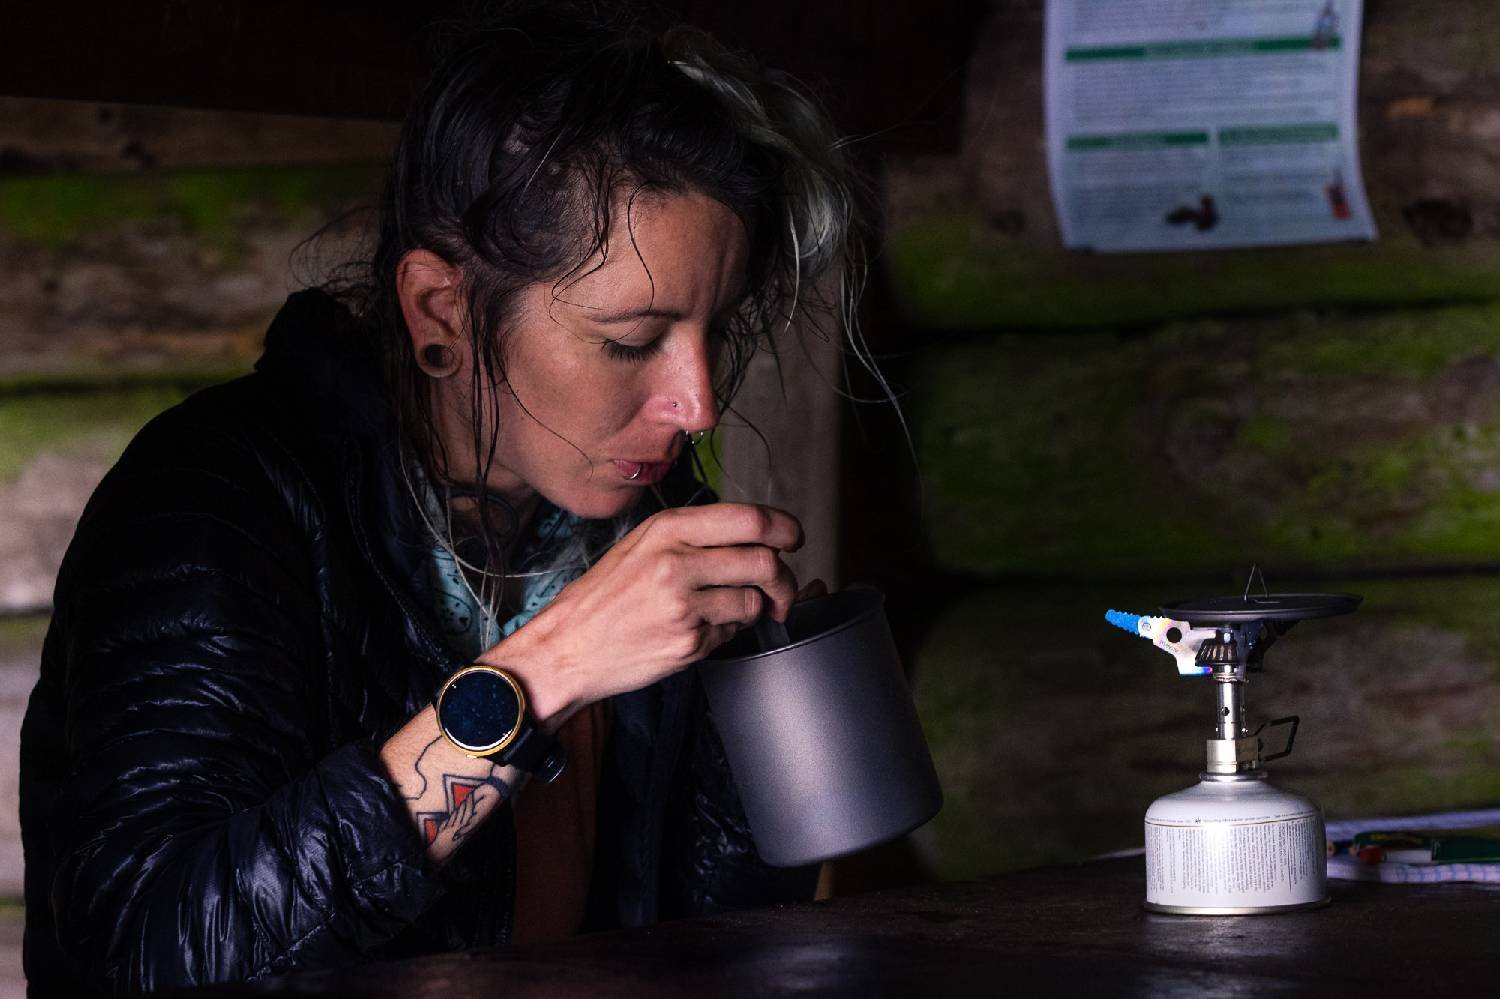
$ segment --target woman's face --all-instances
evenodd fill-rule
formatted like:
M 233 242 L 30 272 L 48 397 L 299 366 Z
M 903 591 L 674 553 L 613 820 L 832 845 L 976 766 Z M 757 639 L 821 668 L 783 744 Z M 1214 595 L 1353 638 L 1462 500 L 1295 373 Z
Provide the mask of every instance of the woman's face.
M 502 343 L 506 381 L 493 389 L 498 410 L 498 451 L 487 485 L 523 511 L 537 495 L 586 518 L 606 518 L 624 512 L 665 475 L 685 444 L 684 433 L 712 429 L 720 416 L 712 390 L 717 334 L 744 296 L 748 241 L 742 221 L 724 205 L 700 193 L 642 194 L 621 202 L 612 214 L 607 255 L 597 255 L 562 284 L 538 283 L 522 291 Z

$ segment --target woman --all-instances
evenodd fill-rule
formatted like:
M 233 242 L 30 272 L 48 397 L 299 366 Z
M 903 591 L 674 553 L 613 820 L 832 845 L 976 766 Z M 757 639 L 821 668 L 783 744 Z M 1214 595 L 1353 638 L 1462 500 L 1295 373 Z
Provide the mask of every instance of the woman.
M 785 81 L 756 72 L 695 32 L 656 37 L 625 18 L 602 22 L 553 2 L 467 36 L 419 100 L 400 137 L 372 265 L 338 290 L 294 294 L 273 324 L 255 374 L 199 394 L 146 427 L 92 497 L 58 580 L 53 623 L 22 735 L 22 817 L 27 866 L 26 974 L 38 991 L 99 984 L 133 990 L 237 979 L 366 959 L 517 942 L 811 894 L 811 872 L 771 870 L 757 858 L 698 687 L 687 667 L 762 613 L 784 619 L 798 588 L 780 556 L 802 542 L 798 521 L 774 508 L 713 503 L 693 477 L 692 444 L 716 424 L 752 349 L 790 322 L 817 276 L 850 255 L 848 179 L 825 119 Z

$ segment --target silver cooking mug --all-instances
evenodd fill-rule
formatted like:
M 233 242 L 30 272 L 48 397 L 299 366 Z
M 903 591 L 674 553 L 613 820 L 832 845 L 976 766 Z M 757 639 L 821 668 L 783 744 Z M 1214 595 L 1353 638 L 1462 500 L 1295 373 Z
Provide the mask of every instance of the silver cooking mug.
M 883 610 L 884 597 L 876 590 L 859 588 L 794 604 L 785 626 L 790 644 L 763 649 L 765 629 L 746 629 L 698 666 L 713 714 L 759 852 L 764 860 L 776 866 L 798 866 L 828 860 L 897 838 L 930 820 L 943 804 L 940 786 Z

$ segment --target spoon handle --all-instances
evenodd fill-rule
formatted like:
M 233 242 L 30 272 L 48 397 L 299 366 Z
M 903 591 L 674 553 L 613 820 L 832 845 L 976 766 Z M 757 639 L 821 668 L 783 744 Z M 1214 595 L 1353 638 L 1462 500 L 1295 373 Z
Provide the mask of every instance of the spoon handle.
M 756 639 L 762 651 L 770 651 L 790 645 L 791 640 L 784 623 L 777 621 L 769 615 L 764 615 L 758 619 L 753 627 Z

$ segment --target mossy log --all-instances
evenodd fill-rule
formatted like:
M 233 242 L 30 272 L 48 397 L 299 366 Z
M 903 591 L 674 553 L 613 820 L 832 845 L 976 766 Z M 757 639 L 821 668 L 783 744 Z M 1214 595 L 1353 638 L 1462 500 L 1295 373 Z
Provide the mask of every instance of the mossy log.
M 207 369 L 245 370 L 258 353 L 266 323 L 291 289 L 335 277 L 338 264 L 359 257 L 364 215 L 343 214 L 374 201 L 381 170 L 365 163 L 168 170 L 112 174 L 46 174 L 0 178 L 0 353 L 6 373 L 55 379 L 133 371 L 177 373 Z
M 1181 321 L 1141 335 L 1106 332 L 1075 334 L 1062 350 L 1055 337 L 1010 334 L 933 348 L 915 366 L 910 406 L 924 488 L 924 523 L 932 562 L 949 572 L 980 577 L 1160 578 L 1260 564 L 1295 573 L 1500 565 L 1500 304 L 1338 315 L 1295 313 L 1261 319 Z

